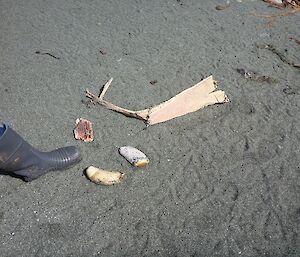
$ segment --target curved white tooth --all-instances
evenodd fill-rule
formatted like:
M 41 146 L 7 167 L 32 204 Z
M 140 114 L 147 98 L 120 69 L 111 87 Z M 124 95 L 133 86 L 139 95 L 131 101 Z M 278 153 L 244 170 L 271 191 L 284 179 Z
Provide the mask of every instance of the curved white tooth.
M 97 184 L 108 185 L 113 185 L 119 183 L 124 179 L 125 175 L 124 173 L 117 171 L 108 171 L 104 170 L 91 166 L 86 169 L 86 171 L 87 177 L 93 182 Z

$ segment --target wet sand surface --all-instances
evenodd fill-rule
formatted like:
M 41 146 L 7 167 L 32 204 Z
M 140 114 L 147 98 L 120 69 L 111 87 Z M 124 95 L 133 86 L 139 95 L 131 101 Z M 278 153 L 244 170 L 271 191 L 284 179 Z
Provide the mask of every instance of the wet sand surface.
M 6 176 L 0 176 L 0 256 L 225 256 L 299 256 L 300 248 L 300 77 L 299 68 L 290 65 L 300 63 L 300 45 L 288 37 L 300 37 L 300 13 L 274 19 L 269 24 L 267 19 L 255 17 L 251 13 L 273 13 L 281 11 L 270 7 L 261 1 L 232 1 L 230 6 L 222 11 L 214 8 L 223 1 L 170 0 L 88 1 L 32 1 L 0 0 L 0 121 L 10 121 L 17 132 L 39 150 L 49 151 L 62 146 L 77 145 L 82 152 L 83 160 L 71 169 L 61 172 L 52 172 L 30 183 Z M 84 104 L 86 87 L 95 93 L 112 76 L 114 80 L 105 97 L 113 103 L 131 109 L 142 109 L 166 100 L 212 74 L 230 98 L 230 103 L 211 106 L 191 114 L 148 128 L 140 121 L 128 118 L 99 106 L 88 107 Z M 82 173 L 90 164 L 104 169 L 125 171 L 128 177 L 121 184 L 109 187 L 92 184 Z M 133 168 L 117 151 L 122 145 L 130 145 L 140 148 L 150 159 L 150 164 L 142 169 Z M 91 144 L 74 140 L 73 129 L 78 116 L 93 121 L 95 140 Z M 274 78 L 276 82 L 247 79 L 237 69 L 249 70 Z M 270 43 L 276 51 L 261 47 Z

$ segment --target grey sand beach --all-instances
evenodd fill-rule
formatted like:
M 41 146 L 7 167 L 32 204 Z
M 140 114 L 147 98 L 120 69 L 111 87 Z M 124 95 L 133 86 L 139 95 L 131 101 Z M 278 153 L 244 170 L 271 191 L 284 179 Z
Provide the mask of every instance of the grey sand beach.
M 173 256 L 299 256 L 300 248 L 300 69 L 290 64 L 300 63 L 300 45 L 289 37 L 300 38 L 300 12 L 270 20 L 252 15 L 291 11 L 272 8 L 262 1 L 231 1 L 230 6 L 222 11 L 214 8 L 226 1 L 167 0 L 89 1 L 0 0 L 0 122 L 12 122 L 15 130 L 38 150 L 49 151 L 62 146 L 78 145 L 83 158 L 79 164 L 65 171 L 52 172 L 29 183 L 9 176 L 0 176 L 0 256 Z M 114 80 L 105 97 L 113 103 L 129 109 L 138 110 L 161 103 L 212 74 L 230 99 L 230 103 L 215 105 L 182 117 L 147 128 L 143 122 L 129 118 L 100 106 L 86 106 L 85 89 L 97 92 L 111 76 Z M 126 180 L 114 186 L 95 185 L 85 177 L 84 170 L 91 165 L 108 170 L 118 170 L 126 173 Z M 118 146 L 131 145 L 145 152 L 150 160 L 149 165 L 141 169 L 132 167 L 118 152 Z M 76 119 L 82 117 L 93 122 L 94 140 L 91 144 L 75 140 L 73 133 Z M 243 69 L 274 78 L 277 82 L 250 80 L 236 70 Z M 275 51 L 258 46 L 273 45 Z M 275 52 L 283 54 L 289 63 Z

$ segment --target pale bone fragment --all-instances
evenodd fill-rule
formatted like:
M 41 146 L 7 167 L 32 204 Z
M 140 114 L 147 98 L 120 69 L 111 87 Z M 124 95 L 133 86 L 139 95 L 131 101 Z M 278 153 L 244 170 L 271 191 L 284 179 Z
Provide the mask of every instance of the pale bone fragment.
M 142 110 L 136 111 L 131 110 L 120 107 L 113 104 L 107 101 L 103 100 L 104 95 L 112 81 L 112 77 L 106 84 L 102 92 L 98 98 L 87 89 L 86 92 L 86 96 L 94 102 L 114 111 L 121 113 L 126 116 L 142 120 L 149 125 L 153 125 L 159 123 L 164 122 L 169 120 L 198 110 L 210 105 L 219 104 L 229 102 L 229 98 L 226 96 L 225 92 L 221 90 L 217 90 L 217 82 L 214 80 L 212 75 L 201 81 L 195 85 L 183 91 L 172 98 L 160 104 L 153 107 Z

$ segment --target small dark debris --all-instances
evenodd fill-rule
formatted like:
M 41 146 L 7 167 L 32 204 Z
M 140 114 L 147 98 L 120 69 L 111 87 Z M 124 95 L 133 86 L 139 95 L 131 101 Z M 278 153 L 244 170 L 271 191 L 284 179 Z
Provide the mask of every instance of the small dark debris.
M 102 47 L 99 51 L 102 55 L 106 55 L 107 54 L 107 50 L 103 48 Z
M 47 52 L 35 51 L 36 54 L 47 55 L 51 57 L 56 59 L 60 59 L 60 57 L 58 57 L 52 54 Z
M 289 95 L 295 95 L 296 93 L 293 89 L 292 87 L 291 89 L 291 87 L 287 85 L 286 88 L 285 88 L 282 90 L 284 94 Z
M 159 81 L 155 80 L 151 80 L 150 83 L 152 85 L 154 85 Z
M 92 105 L 96 105 L 90 100 L 83 100 L 82 98 L 81 103 L 83 103 L 87 108 L 91 108 Z
M 238 68 L 236 69 L 238 73 L 242 75 L 242 76 L 246 78 L 250 78 L 251 76 L 250 72 L 249 72 L 242 68 Z
M 277 81 L 277 80 L 271 77 L 266 75 L 262 75 L 257 73 L 253 71 L 246 70 L 243 68 L 236 68 L 237 72 L 243 76 L 244 78 L 252 80 L 257 82 L 261 82 L 276 83 Z
M 289 37 L 290 40 L 294 40 L 297 44 L 300 44 L 300 39 L 298 39 L 294 37 L 290 36 L 292 37 Z

